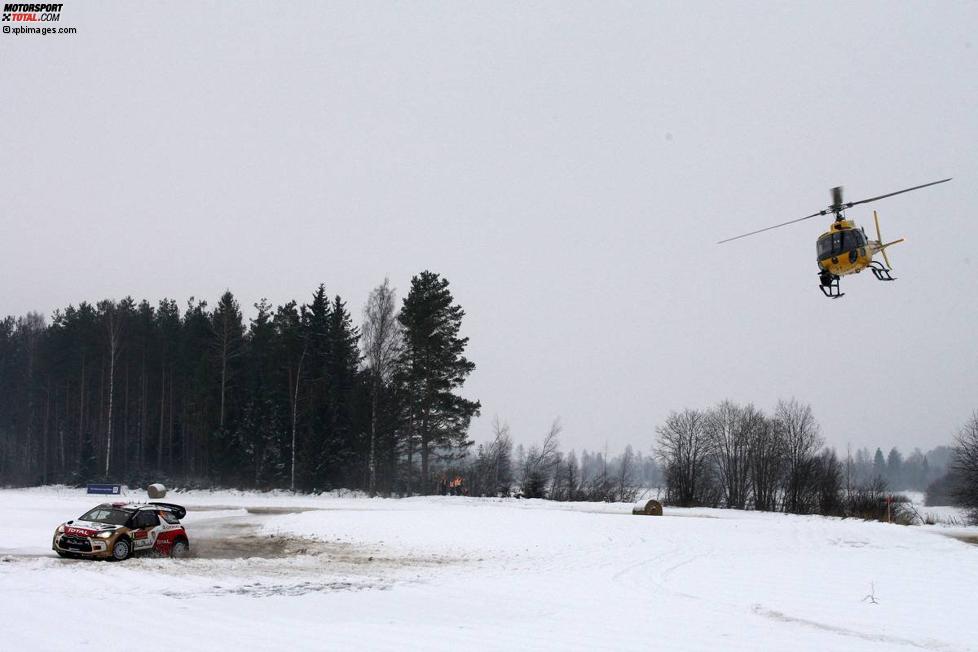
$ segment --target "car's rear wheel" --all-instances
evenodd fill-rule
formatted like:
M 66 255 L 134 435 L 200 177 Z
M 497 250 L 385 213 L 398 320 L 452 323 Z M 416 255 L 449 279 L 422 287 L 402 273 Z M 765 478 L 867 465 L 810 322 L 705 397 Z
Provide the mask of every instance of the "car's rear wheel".
M 171 558 L 183 558 L 189 555 L 189 543 L 185 540 L 181 539 L 174 542 L 171 547 L 170 554 Z
M 112 559 L 116 561 L 122 561 L 129 557 L 131 550 L 130 544 L 128 540 L 122 537 L 120 537 L 112 547 Z

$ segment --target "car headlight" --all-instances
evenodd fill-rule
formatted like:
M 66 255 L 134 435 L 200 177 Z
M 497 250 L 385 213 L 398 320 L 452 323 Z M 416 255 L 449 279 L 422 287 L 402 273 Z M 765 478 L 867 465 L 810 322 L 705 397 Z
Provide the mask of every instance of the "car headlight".
M 62 524 L 61 526 L 60 524 L 56 530 L 56 534 L 60 534 L 64 533 L 65 529 L 64 525 Z
M 111 537 L 113 535 L 114 531 L 105 531 L 99 533 L 95 535 L 97 539 L 98 538 L 103 539 L 107 539 Z

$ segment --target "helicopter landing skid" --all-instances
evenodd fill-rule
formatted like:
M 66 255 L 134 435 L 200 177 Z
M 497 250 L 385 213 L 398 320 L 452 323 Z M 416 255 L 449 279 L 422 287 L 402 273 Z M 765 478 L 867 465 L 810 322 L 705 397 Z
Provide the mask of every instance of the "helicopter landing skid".
M 869 267 L 877 279 L 881 281 L 893 281 L 897 278 L 892 277 L 890 273 L 892 271 L 876 260 L 869 263 Z
M 846 293 L 841 293 L 839 283 L 839 278 L 840 277 L 828 274 L 820 274 L 820 283 L 819 288 L 826 297 L 834 299 L 841 298 Z

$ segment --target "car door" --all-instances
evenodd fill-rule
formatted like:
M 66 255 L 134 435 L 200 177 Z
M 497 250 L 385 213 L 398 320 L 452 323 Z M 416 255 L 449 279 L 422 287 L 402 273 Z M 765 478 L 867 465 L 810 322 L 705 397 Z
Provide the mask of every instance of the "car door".
M 140 550 L 151 548 L 154 544 L 159 530 L 160 522 L 157 515 L 154 511 L 142 510 L 134 518 L 132 537 L 133 536 L 134 550 Z

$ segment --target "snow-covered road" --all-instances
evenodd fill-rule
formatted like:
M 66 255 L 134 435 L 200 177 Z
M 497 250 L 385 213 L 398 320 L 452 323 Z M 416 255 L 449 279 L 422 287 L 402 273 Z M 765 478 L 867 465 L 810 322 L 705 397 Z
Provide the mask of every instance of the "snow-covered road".
M 52 528 L 100 501 L 73 489 L 0 490 L 0 601 L 0 649 L 120 648 L 140 642 L 157 622 L 168 644 L 189 649 L 345 650 L 350 649 L 488 650 L 563 649 L 649 650 L 882 650 L 899 649 L 978 650 L 975 598 L 978 585 L 978 547 L 947 537 L 943 528 L 914 528 L 832 519 L 712 510 L 668 510 L 663 518 L 630 516 L 629 506 L 463 498 L 422 498 L 398 500 L 204 492 L 167 497 L 190 508 L 186 521 L 194 556 L 188 560 L 132 559 L 119 564 L 58 559 L 49 549 Z

